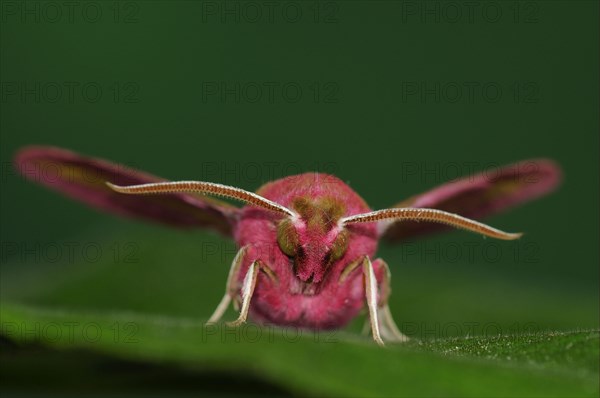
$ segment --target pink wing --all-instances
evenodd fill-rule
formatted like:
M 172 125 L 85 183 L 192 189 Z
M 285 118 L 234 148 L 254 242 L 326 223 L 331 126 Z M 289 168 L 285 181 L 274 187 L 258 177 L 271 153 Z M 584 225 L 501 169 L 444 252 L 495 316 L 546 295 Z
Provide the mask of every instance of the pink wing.
M 443 185 L 423 194 L 412 197 L 393 206 L 397 208 L 402 207 L 433 208 L 455 213 L 465 217 L 479 219 L 544 195 L 554 190 L 561 180 L 561 170 L 553 161 L 542 159 L 535 159 L 521 162 L 468 177 Z M 386 239 L 392 241 L 400 241 L 414 236 L 447 229 L 439 224 L 421 223 L 410 221 L 392 223 L 381 235 Z
M 230 236 L 239 209 L 226 203 L 199 195 L 178 193 L 165 195 L 123 195 L 112 190 L 104 183 L 109 182 L 123 186 L 165 181 L 161 178 L 100 159 L 86 157 L 64 149 L 53 147 L 28 147 L 19 151 L 15 158 L 15 166 L 20 173 L 29 179 L 100 209 L 121 215 L 130 216 L 148 219 L 172 226 L 183 228 L 199 227 L 212 228 L 223 234 Z

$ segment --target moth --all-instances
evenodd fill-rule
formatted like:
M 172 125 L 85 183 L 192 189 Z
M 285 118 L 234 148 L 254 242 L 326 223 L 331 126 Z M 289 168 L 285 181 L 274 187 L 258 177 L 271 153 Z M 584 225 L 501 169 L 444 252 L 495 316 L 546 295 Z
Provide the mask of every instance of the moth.
M 187 181 L 170 182 L 152 175 L 100 159 L 83 156 L 64 149 L 52 147 L 27 147 L 18 152 L 15 159 L 16 167 L 24 176 L 97 208 L 122 215 L 144 218 L 179 228 L 209 228 L 234 239 L 239 248 L 230 268 L 223 297 L 207 323 L 217 323 L 231 304 L 240 314 L 230 325 L 241 325 L 249 317 L 254 321 L 316 330 L 341 328 L 366 309 L 371 334 L 376 343 L 408 341 L 393 320 L 388 301 L 391 292 L 390 269 L 384 260 L 375 257 L 380 238 L 396 244 L 408 238 L 452 227 L 503 240 L 518 239 L 522 234 L 505 232 L 474 220 L 549 193 L 557 186 L 562 172 L 553 161 L 542 159 L 526 161 L 456 180 L 381 210 L 372 210 L 363 199 L 344 182 L 332 175 L 311 173 L 290 176 L 267 183 L 254 192 L 213 182 Z M 245 207 L 237 207 L 214 197 L 230 198 L 243 203 Z

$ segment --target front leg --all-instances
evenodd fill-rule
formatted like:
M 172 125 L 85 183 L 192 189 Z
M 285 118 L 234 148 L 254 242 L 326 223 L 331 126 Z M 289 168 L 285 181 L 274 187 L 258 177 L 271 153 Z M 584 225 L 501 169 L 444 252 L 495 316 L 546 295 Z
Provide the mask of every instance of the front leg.
M 213 324 L 219 321 L 232 301 L 235 310 L 238 310 L 239 306 L 236 297 L 238 293 L 239 286 L 238 282 L 243 263 L 251 245 L 246 245 L 240 249 L 233 260 L 227 280 L 226 287 L 226 291 L 221 301 L 212 315 L 206 324 Z M 254 260 L 251 264 L 244 278 L 241 288 L 241 307 L 239 316 L 235 321 L 226 323 L 231 326 L 238 326 L 245 322 L 247 318 L 250 306 L 250 301 L 253 295 L 258 278 L 259 271 L 263 271 L 272 282 L 277 283 L 277 278 L 274 272 L 265 264 L 259 260 Z
M 250 245 L 246 245 L 239 250 L 232 263 L 228 276 L 226 284 L 226 291 L 221 301 L 210 318 L 209 319 L 206 324 L 213 324 L 219 321 L 227 309 L 232 299 L 235 297 L 236 291 L 235 285 L 238 278 L 242 263 Z M 237 302 L 234 301 L 234 307 L 237 311 Z
M 388 299 L 391 292 L 390 281 L 391 277 L 389 269 L 386 263 L 380 259 L 376 260 L 377 268 L 378 273 L 383 271 L 379 284 L 376 277 L 375 268 L 367 255 L 362 261 L 363 272 L 364 279 L 365 293 L 369 315 L 368 323 L 365 324 L 366 327 L 370 326 L 373 338 L 379 345 L 384 345 L 383 338 L 387 341 L 396 342 L 405 342 L 409 340 L 408 337 L 401 333 L 397 327 L 390 312 L 388 304 Z M 340 277 L 341 284 L 348 276 L 361 262 L 361 260 L 350 263 Z
M 260 260 L 254 260 L 251 264 L 244 278 L 241 289 L 241 307 L 239 316 L 235 321 L 229 322 L 226 325 L 233 326 L 239 326 L 245 322 L 247 318 L 250 306 L 250 301 L 253 296 L 260 270 L 270 279 L 271 283 L 278 284 L 278 279 L 273 270 L 266 264 Z
M 365 256 L 362 264 L 364 280 L 366 301 L 369 313 L 369 317 L 373 339 L 381 346 L 385 345 L 380 334 L 379 327 L 378 304 L 377 296 L 378 296 L 377 282 L 372 264 L 368 256 Z
M 374 262 L 380 264 L 383 273 L 380 284 L 380 297 L 379 306 L 380 310 L 377 314 L 382 336 L 386 341 L 397 342 L 405 342 L 409 340 L 407 336 L 400 332 L 393 319 L 388 303 L 388 299 L 391 293 L 391 273 L 387 264 L 384 260 L 378 259 Z
M 250 306 L 250 301 L 253 295 L 256 284 L 258 278 L 259 266 L 260 263 L 259 260 L 255 260 L 250 266 L 244 278 L 241 291 L 242 299 L 242 305 L 240 311 L 239 317 L 234 321 L 226 323 L 231 326 L 239 326 L 246 321 Z

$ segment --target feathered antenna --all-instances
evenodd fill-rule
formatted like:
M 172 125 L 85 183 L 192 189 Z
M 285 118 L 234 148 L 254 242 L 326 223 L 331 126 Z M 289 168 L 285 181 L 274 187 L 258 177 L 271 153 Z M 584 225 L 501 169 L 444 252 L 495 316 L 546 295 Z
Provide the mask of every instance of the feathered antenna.
M 182 192 L 191 192 L 224 197 L 237 200 L 269 210 L 281 213 L 292 217 L 296 214 L 289 209 L 283 206 L 254 193 L 238 188 L 221 184 L 207 182 L 189 181 L 181 181 L 179 182 L 168 182 L 152 183 L 129 186 L 119 186 L 106 181 L 106 183 L 110 188 L 117 192 L 125 194 L 164 194 Z
M 513 240 L 521 237 L 523 233 L 508 233 L 479 222 L 451 213 L 436 209 L 422 208 L 391 208 L 341 218 L 339 222 L 341 226 L 357 223 L 375 222 L 386 220 L 401 220 L 422 221 L 440 223 L 495 238 L 505 240 Z

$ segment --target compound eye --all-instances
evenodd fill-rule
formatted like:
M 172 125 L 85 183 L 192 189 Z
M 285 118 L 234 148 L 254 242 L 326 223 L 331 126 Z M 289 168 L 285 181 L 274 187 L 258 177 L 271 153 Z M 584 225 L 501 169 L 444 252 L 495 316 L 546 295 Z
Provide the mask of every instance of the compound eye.
M 345 253 L 348 247 L 348 243 L 349 235 L 347 230 L 342 230 L 337 236 L 332 244 L 330 254 L 331 261 L 335 261 L 342 257 Z
M 277 233 L 277 241 L 279 246 L 283 253 L 290 257 L 295 257 L 299 244 L 299 239 L 298 234 L 290 219 L 285 219 L 278 224 Z

